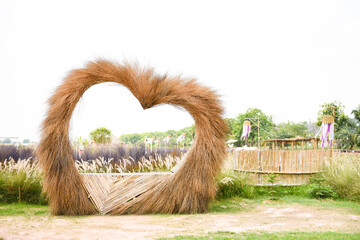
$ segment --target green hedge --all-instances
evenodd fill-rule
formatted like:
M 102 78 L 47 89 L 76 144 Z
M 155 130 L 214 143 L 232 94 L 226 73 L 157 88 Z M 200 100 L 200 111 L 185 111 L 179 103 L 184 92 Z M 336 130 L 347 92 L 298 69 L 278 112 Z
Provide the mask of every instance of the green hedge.
M 24 202 L 34 204 L 47 204 L 47 200 L 46 196 L 42 192 L 42 174 L 37 163 L 32 162 L 30 158 L 27 160 L 20 160 L 16 163 L 14 160 L 6 161 L 0 163 L 0 203 Z

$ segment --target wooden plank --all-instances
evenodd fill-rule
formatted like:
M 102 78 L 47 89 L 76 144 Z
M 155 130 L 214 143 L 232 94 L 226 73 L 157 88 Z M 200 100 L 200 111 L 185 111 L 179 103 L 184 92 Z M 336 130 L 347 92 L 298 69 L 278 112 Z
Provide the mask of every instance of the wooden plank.
M 134 199 L 149 189 L 149 187 L 164 180 L 164 176 L 166 178 L 169 176 L 159 175 L 154 175 L 152 176 L 138 176 L 137 179 L 130 184 L 123 188 L 116 187 L 112 188 L 101 212 L 99 213 L 105 214 L 110 212 L 119 206 L 125 203 Z
M 289 150 L 273 150 L 261 150 L 261 163 L 258 156 L 259 150 L 255 151 L 246 151 L 246 150 L 239 152 L 242 164 L 237 167 L 234 167 L 234 170 L 255 174 L 254 179 L 257 179 L 255 183 L 260 184 L 266 184 L 266 180 L 262 175 L 272 173 L 281 175 L 281 181 L 285 184 L 301 184 L 308 183 L 311 175 L 320 172 L 325 162 L 331 161 L 336 152 L 332 152 L 331 150 L 317 149 L 303 150 L 305 149 Z
M 82 179 L 82 183 L 92 202 L 96 208 L 100 213 L 107 213 L 121 204 L 130 200 L 148 190 L 149 186 L 151 186 L 155 183 L 158 183 L 168 178 L 171 173 L 165 173 L 161 172 L 157 173 L 153 172 L 153 173 L 119 174 L 108 174 L 104 173 L 96 174 L 81 174 Z
M 83 175 L 82 177 L 85 188 L 87 191 L 89 195 L 91 200 L 97 209 L 99 210 L 102 208 L 104 199 L 105 199 L 110 188 L 112 180 L 110 176 L 103 175 L 99 176 L 85 176 Z

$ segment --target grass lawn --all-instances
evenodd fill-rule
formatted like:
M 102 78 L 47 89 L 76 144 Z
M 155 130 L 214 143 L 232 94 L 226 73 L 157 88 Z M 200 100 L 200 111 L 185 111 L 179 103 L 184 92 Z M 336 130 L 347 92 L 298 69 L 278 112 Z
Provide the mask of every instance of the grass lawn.
M 21 203 L 14 203 L 10 204 L 0 204 L 0 216 L 29 216 L 27 217 L 35 216 L 39 216 L 50 215 L 49 206 L 41 205 L 36 205 Z
M 14 228 L 12 232 L 21 232 L 25 231 L 30 235 L 34 233 L 32 229 L 25 229 L 20 226 L 28 226 L 38 222 L 37 232 L 53 229 L 59 229 L 58 223 L 67 222 L 59 227 L 64 231 L 62 237 L 66 238 L 71 236 L 75 239 L 81 239 L 81 236 L 91 229 L 96 231 L 95 233 L 111 235 L 118 231 L 122 231 L 126 234 L 135 234 L 139 231 L 152 231 L 152 224 L 158 227 L 159 235 L 153 235 L 154 239 L 252 239 L 316 239 L 360 239 L 360 232 L 357 232 L 360 212 L 360 203 L 342 200 L 318 200 L 302 196 L 283 196 L 276 200 L 272 200 L 267 195 L 251 199 L 247 199 L 239 197 L 212 201 L 209 214 L 172 215 L 168 214 L 140 216 L 124 216 L 120 217 L 106 216 L 88 216 L 70 217 L 60 216 L 52 217 L 49 206 L 12 203 L 14 204 L 0 204 L 0 219 Z M 234 230 L 221 227 L 216 229 L 210 227 L 220 220 L 239 221 L 232 227 L 249 227 L 248 220 L 242 220 L 244 215 L 250 220 L 255 218 L 253 227 L 266 226 L 277 220 L 268 216 L 268 222 L 260 222 L 264 217 L 263 213 L 258 211 L 265 208 L 275 209 L 275 211 L 286 209 L 304 209 L 314 214 L 336 214 L 346 219 L 348 215 L 353 215 L 352 225 L 345 230 L 341 227 L 335 229 L 326 227 L 320 228 L 316 227 L 292 230 L 286 227 L 279 230 L 270 229 L 266 230 L 248 228 L 251 230 Z M 130 228 L 136 226 L 132 233 L 127 227 L 120 227 L 127 218 L 133 221 Z M 66 226 L 70 223 L 76 231 L 84 231 L 79 235 L 72 235 Z M 283 221 L 291 221 L 292 215 L 284 216 Z M 14 227 L 13 221 L 20 221 L 19 226 Z M 333 215 L 329 215 L 329 223 L 333 222 Z M 13 235 L 0 234 L 0 240 L 2 236 L 8 237 Z M 109 221 L 103 226 L 99 225 L 104 221 Z M 342 224 L 349 224 L 341 221 L 336 222 Z M 196 224 L 203 224 L 200 228 Z M 112 228 L 107 228 L 115 223 Z M 173 232 L 173 228 L 178 232 Z M 300 218 L 299 221 L 305 222 Z M 158 238 L 164 236 L 166 238 Z
M 344 200 L 340 200 L 324 199 L 325 200 L 312 199 L 308 197 L 298 196 L 284 196 L 279 198 L 279 200 L 271 200 L 267 197 L 259 197 L 252 199 L 248 199 L 239 197 L 235 197 L 227 199 L 218 200 L 214 200 L 211 202 L 209 212 L 212 213 L 235 213 L 249 210 L 254 208 L 255 206 L 264 204 L 269 205 L 296 204 L 307 206 L 323 207 L 332 208 L 340 208 L 347 209 L 356 214 L 360 214 L 360 203 L 349 201 Z M 43 205 L 37 205 L 22 203 L 13 203 L 9 204 L 0 204 L 0 216 L 29 216 L 50 215 L 50 210 L 49 206 Z
M 360 233 L 347 233 L 325 232 L 291 232 L 269 233 L 244 233 L 222 232 L 217 232 L 213 233 L 209 233 L 204 236 L 190 236 L 192 235 L 184 236 L 177 236 L 170 238 L 159 238 L 159 240 L 168 240 L 172 239 L 177 240 L 204 240 L 208 239 L 215 240 L 245 239 L 250 240 L 281 240 L 296 239 L 327 240 L 342 240 L 346 239 L 350 240 L 354 239 L 355 240 L 360 239 Z
M 297 204 L 307 206 L 323 207 L 332 208 L 338 208 L 347 209 L 356 214 L 360 214 L 360 203 L 344 200 L 338 200 L 326 199 L 320 200 L 307 197 L 299 196 L 284 196 L 279 198 L 279 200 L 271 200 L 267 197 L 260 197 L 253 199 L 247 199 L 239 197 L 235 197 L 227 199 L 219 200 L 213 200 L 210 206 L 210 212 L 217 213 L 234 213 L 251 209 L 260 204 L 274 205 L 289 204 Z

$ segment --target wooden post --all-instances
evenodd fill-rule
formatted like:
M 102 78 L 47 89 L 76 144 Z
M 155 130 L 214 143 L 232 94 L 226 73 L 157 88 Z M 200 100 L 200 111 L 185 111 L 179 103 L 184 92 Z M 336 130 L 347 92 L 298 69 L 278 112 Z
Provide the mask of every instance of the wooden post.
M 333 109 L 334 126 L 334 131 L 335 129 L 335 107 L 333 107 L 332 111 Z M 336 139 L 332 140 L 332 153 L 334 150 L 334 146 L 335 140 Z
M 260 131 L 259 118 L 258 119 L 258 148 L 260 151 Z
M 329 159 L 329 160 L 331 164 L 334 155 L 334 153 L 333 155 L 334 151 L 335 137 L 334 140 L 332 140 L 332 148 L 331 155 Z M 333 112 L 332 110 L 334 121 L 334 132 L 335 130 L 335 107 L 332 108 Z M 335 136 L 335 134 L 333 135 Z
M 262 171 L 262 164 L 261 157 L 260 142 L 260 132 L 259 117 L 258 119 L 258 152 L 259 166 L 259 170 Z
M 21 190 L 20 186 L 18 186 L 19 196 L 19 203 L 21 203 Z

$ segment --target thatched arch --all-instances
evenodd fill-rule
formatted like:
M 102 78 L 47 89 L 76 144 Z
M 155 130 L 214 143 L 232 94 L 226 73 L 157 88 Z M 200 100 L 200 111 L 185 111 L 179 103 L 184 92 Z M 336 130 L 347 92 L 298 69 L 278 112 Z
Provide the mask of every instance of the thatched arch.
M 136 214 L 155 213 L 180 213 L 203 212 L 207 210 L 209 200 L 215 196 L 215 177 L 225 156 L 225 136 L 227 129 L 226 124 L 222 118 L 222 108 L 216 93 L 205 87 L 200 85 L 194 80 L 185 80 L 178 77 L 170 77 L 166 75 L 156 75 L 152 69 L 142 69 L 130 64 L 119 65 L 105 60 L 101 60 L 94 62 L 90 62 L 85 68 L 74 70 L 68 75 L 49 100 L 50 106 L 42 126 L 42 135 L 40 143 L 37 149 L 37 153 L 44 170 L 44 189 L 49 197 L 52 213 L 58 215 L 77 215 L 92 214 L 96 212 L 82 185 L 82 179 L 75 167 L 69 140 L 69 124 L 73 110 L 84 92 L 93 85 L 105 82 L 113 82 L 121 84 L 128 88 L 139 101 L 145 110 L 159 104 L 171 104 L 183 107 L 194 117 L 196 129 L 196 136 L 193 144 L 187 155 L 184 163 L 178 171 L 156 186 L 149 186 L 145 192 L 134 200 L 118 206 L 111 214 L 121 214 L 132 213 Z

